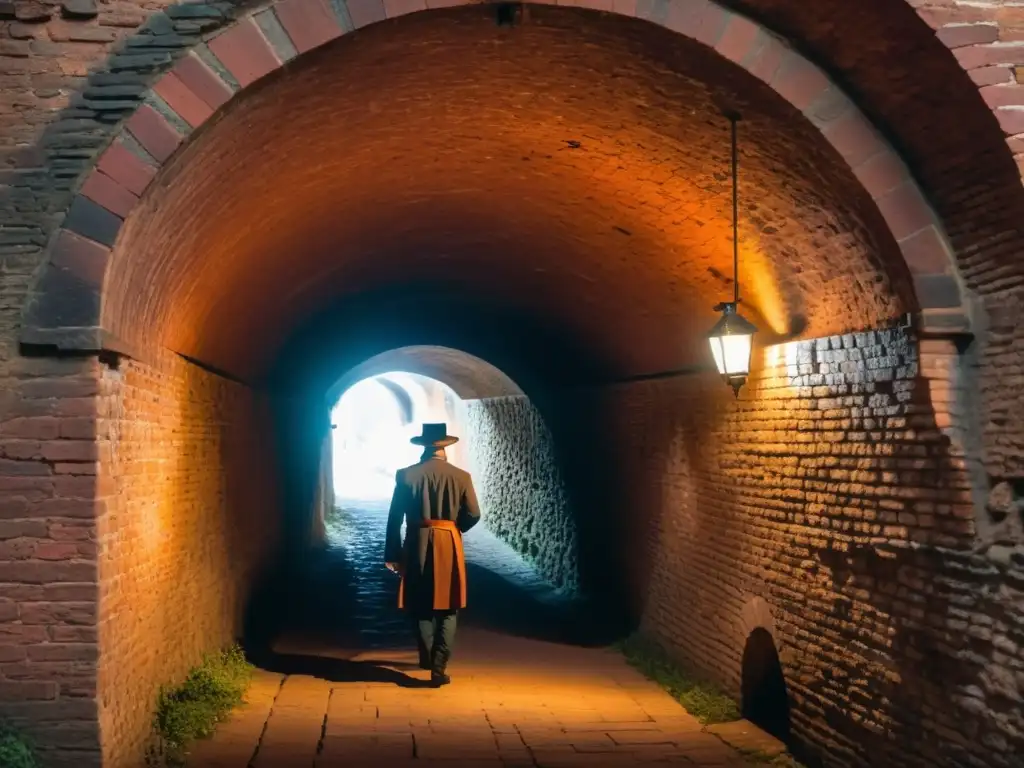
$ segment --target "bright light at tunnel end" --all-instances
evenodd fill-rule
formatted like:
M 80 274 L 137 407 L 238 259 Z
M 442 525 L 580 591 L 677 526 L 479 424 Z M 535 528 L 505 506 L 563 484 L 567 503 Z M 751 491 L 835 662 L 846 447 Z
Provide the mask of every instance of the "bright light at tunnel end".
M 345 390 L 331 413 L 333 429 L 332 441 L 334 490 L 336 499 L 367 501 L 389 500 L 393 491 L 397 469 L 417 463 L 423 449 L 413 444 L 409 440 L 419 433 L 422 422 L 446 422 L 452 434 L 459 434 L 461 416 L 450 404 L 461 402 L 457 395 L 441 382 L 420 375 L 397 372 L 377 375 L 362 380 Z M 411 412 L 405 412 L 390 386 L 398 388 L 408 396 L 411 403 Z M 449 460 L 458 466 L 463 464 L 458 448 L 449 450 Z

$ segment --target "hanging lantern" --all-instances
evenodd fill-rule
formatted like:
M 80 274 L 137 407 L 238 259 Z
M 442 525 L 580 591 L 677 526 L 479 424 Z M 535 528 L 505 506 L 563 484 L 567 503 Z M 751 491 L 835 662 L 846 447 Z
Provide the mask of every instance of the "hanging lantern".
M 745 382 L 750 369 L 753 336 L 757 330 L 754 325 L 738 314 L 736 303 L 726 302 L 716 306 L 714 310 L 722 312 L 722 318 L 718 321 L 709 334 L 709 340 L 716 366 L 720 374 L 733 388 L 736 395 Z
M 714 309 L 723 314 L 709 334 L 709 341 L 718 371 L 732 388 L 737 397 L 749 373 L 752 354 L 752 341 L 757 328 L 738 313 L 739 298 L 738 265 L 738 200 L 737 173 L 738 169 L 737 130 L 738 115 L 732 113 L 727 115 L 731 123 L 733 215 L 732 219 L 733 233 L 734 289 L 733 301 L 720 303 Z

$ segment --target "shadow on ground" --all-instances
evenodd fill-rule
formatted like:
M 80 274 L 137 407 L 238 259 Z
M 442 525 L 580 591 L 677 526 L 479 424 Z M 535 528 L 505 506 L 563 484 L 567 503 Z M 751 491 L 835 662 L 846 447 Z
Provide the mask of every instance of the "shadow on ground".
M 264 649 L 262 654 L 258 652 L 249 659 L 265 671 L 286 675 L 304 675 L 336 683 L 378 683 L 391 684 L 404 688 L 428 688 L 433 687 L 429 680 L 416 678 L 404 673 L 402 669 L 417 669 L 416 665 L 386 660 L 356 660 L 306 654 L 278 653 Z

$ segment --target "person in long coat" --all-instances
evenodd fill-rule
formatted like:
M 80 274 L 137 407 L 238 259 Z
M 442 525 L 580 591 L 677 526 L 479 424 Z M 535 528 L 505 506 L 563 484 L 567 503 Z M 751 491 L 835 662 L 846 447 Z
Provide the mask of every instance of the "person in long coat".
M 466 606 L 467 584 L 462 536 L 480 520 L 480 510 L 470 473 L 448 463 L 445 448 L 457 442 L 458 438 L 447 434 L 446 424 L 423 424 L 422 434 L 412 439 L 413 443 L 424 447 L 422 458 L 417 464 L 398 470 L 389 512 L 385 549 L 386 566 L 401 575 L 398 602 L 414 619 L 421 668 L 431 670 L 431 680 L 437 686 L 451 682 L 446 670 L 454 645 L 458 611 Z M 407 525 L 404 543 L 401 534 L 402 521 Z

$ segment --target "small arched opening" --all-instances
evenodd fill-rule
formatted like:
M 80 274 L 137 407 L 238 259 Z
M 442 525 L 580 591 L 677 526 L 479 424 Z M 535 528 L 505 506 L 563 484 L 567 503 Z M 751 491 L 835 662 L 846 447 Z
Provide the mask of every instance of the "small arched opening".
M 790 708 L 788 692 L 779 656 L 770 632 L 761 626 L 751 632 L 746 641 L 742 658 L 741 711 L 743 717 L 786 744 L 790 743 Z

